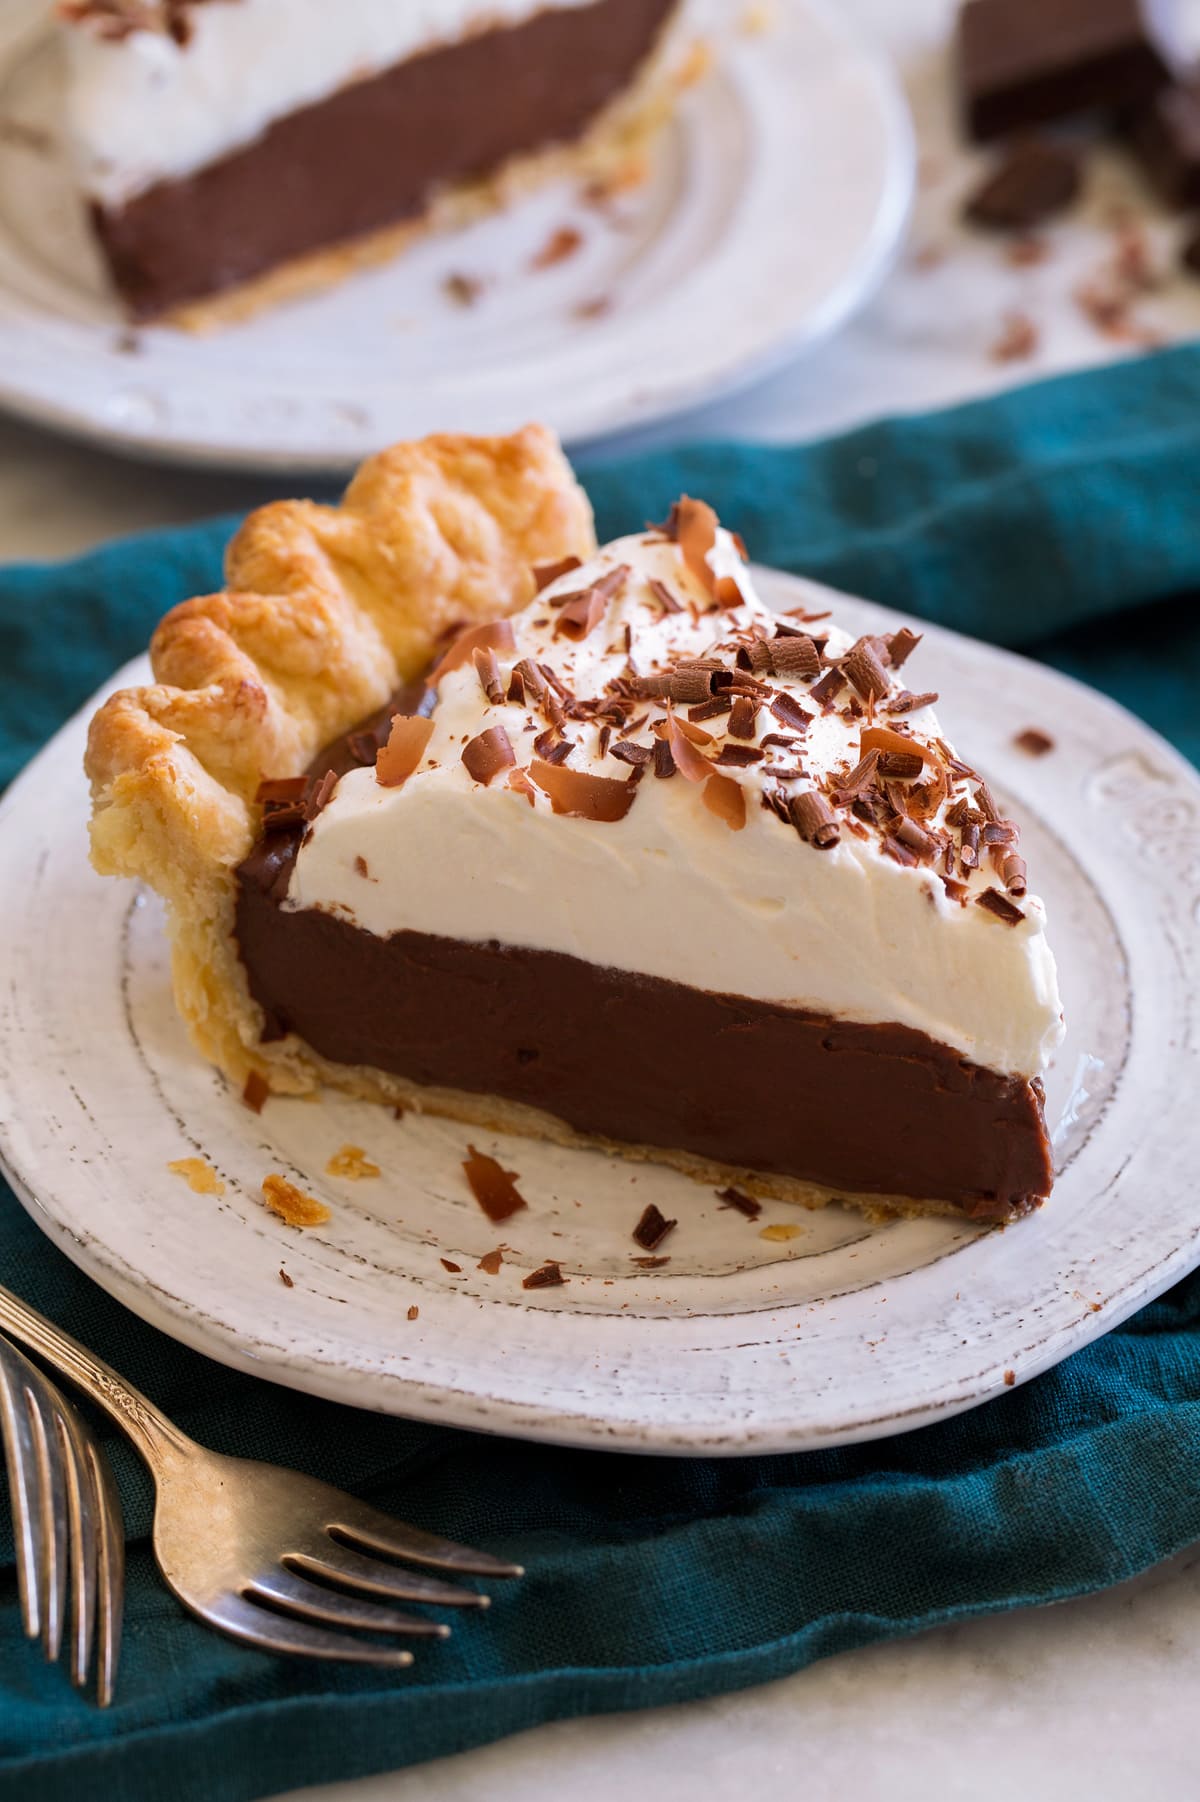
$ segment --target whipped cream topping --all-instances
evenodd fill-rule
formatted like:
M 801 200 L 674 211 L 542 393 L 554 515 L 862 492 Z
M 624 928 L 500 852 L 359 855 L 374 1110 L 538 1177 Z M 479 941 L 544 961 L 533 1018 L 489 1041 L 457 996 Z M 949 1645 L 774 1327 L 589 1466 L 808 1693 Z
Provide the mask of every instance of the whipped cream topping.
M 776 615 L 760 601 L 735 539 L 711 529 L 698 552 L 656 532 L 621 540 L 548 586 L 477 660 L 470 655 L 440 675 L 428 742 L 400 786 L 383 787 L 370 767 L 346 774 L 299 849 L 286 906 L 329 909 L 377 936 L 403 930 L 559 952 L 629 972 L 869 1023 L 900 1022 L 1003 1074 L 1037 1075 L 1062 1036 L 1060 1004 L 1042 901 L 1025 891 L 1023 865 L 984 785 L 946 746 L 931 704 L 918 705 L 889 659 L 905 660 L 912 638 L 853 641 L 826 617 Z M 598 810 L 554 811 L 555 772 L 603 779 Z M 749 692 L 686 705 L 712 671 L 678 669 L 697 658 L 722 667 L 715 679 Z M 665 734 L 682 766 L 667 778 L 654 772 L 676 760 L 655 746 Z M 561 692 L 535 690 L 539 665 Z M 865 732 L 883 747 L 863 766 Z
M 160 181 L 184 177 L 256 139 L 274 120 L 322 99 L 348 83 L 382 71 L 428 49 L 452 43 L 473 30 L 517 25 L 547 9 L 586 6 L 591 0 L 214 0 L 187 8 L 183 43 L 170 30 L 166 7 L 68 8 L 61 24 L 67 59 L 66 130 L 78 176 L 87 193 L 107 207 L 117 207 Z

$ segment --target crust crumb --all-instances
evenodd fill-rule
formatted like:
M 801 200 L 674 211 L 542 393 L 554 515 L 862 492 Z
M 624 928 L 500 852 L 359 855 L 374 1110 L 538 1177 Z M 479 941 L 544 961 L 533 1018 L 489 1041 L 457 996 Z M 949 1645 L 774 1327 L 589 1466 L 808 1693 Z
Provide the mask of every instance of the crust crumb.
M 226 1190 L 225 1183 L 207 1162 L 197 1157 L 188 1157 L 169 1162 L 167 1168 L 171 1173 L 184 1178 L 194 1193 L 205 1195 L 222 1196 Z
M 261 1187 L 263 1197 L 268 1208 L 287 1224 L 300 1228 L 313 1227 L 327 1222 L 331 1217 L 331 1210 L 323 1203 L 302 1191 L 280 1174 L 272 1173 L 263 1179 Z
M 329 1160 L 326 1166 L 326 1175 L 357 1181 L 381 1176 L 381 1168 L 367 1157 L 363 1148 L 345 1143 Z
M 759 1237 L 765 1241 L 778 1243 L 787 1242 L 801 1236 L 805 1230 L 803 1226 L 791 1223 L 777 1223 L 766 1226 L 760 1230 Z

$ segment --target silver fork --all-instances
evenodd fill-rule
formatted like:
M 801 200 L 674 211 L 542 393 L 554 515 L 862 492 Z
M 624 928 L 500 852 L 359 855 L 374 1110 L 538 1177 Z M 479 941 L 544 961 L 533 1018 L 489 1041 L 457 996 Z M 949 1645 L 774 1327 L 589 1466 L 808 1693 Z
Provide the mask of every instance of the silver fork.
M 0 1287 L 0 1326 L 36 1351 L 107 1411 L 145 1458 L 156 1483 L 153 1547 L 162 1576 L 183 1605 L 197 1617 L 231 1637 L 268 1651 L 397 1667 L 412 1663 L 411 1652 L 356 1637 L 358 1632 L 443 1638 L 450 1629 L 436 1620 L 402 1611 L 394 1603 L 486 1607 L 487 1596 L 387 1561 L 396 1558 L 436 1571 L 490 1578 L 520 1577 L 521 1567 L 421 1531 L 302 1473 L 211 1452 L 184 1435 L 156 1407 L 97 1357 L 6 1289 Z
M 94 1646 L 98 1659 L 97 1699 L 101 1707 L 112 1702 L 119 1656 L 124 1584 L 124 1536 L 119 1500 L 106 1456 L 81 1416 L 48 1378 L 5 1338 L 0 1337 L 0 1413 L 11 1502 L 22 1618 L 28 1637 L 40 1638 L 48 1661 L 59 1660 L 70 1599 L 71 1680 L 81 1689 L 87 1684 Z

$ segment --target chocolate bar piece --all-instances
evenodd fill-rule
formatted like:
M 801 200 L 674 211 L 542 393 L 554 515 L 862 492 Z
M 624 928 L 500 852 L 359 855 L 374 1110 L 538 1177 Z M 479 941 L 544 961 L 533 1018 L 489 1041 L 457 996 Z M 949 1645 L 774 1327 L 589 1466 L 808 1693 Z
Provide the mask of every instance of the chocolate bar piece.
M 1121 111 L 1147 104 L 1171 80 L 1167 62 L 1145 0 L 969 0 L 959 14 L 958 65 L 962 103 L 968 132 L 981 141 L 1049 121 L 1091 111 Z
M 1082 184 L 1079 158 L 1070 147 L 1033 139 L 1014 144 L 966 202 L 963 215 L 972 223 L 993 230 L 1028 230 L 1070 206 L 1078 195 Z
M 1130 119 L 1129 140 L 1148 176 L 1168 204 L 1182 208 L 1200 205 L 1200 75 L 1162 90 Z

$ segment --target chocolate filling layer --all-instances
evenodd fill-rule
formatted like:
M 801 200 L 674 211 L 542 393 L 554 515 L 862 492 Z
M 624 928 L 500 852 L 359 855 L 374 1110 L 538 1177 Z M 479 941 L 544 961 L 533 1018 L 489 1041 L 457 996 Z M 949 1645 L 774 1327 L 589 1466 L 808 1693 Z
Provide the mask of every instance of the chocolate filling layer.
M 408 60 L 276 121 L 253 143 L 187 178 L 159 183 L 118 209 L 94 208 L 94 222 L 119 291 L 135 316 L 147 318 L 236 286 L 292 259 L 420 216 L 438 190 L 488 175 L 514 156 L 578 139 L 609 102 L 628 87 L 655 44 L 677 0 L 594 0 L 590 6 L 546 9 L 522 25 L 486 31 Z
M 973 1219 L 1004 1219 L 1032 1207 L 1051 1190 L 1052 1166 L 1039 1083 L 989 1073 L 928 1036 L 898 1025 L 869 1025 L 631 974 L 555 953 L 402 932 L 383 939 L 325 911 L 283 909 L 303 829 L 266 833 L 238 871 L 236 931 L 252 994 L 266 1014 L 265 1039 L 292 1032 L 336 1063 L 370 1065 L 423 1084 L 498 1096 L 548 1111 L 582 1133 L 689 1153 L 735 1167 L 781 1173 L 843 1190 L 953 1202 Z M 312 766 L 313 776 L 369 762 L 392 711 L 413 708 L 416 690 L 404 692 L 362 731 L 332 745 Z

